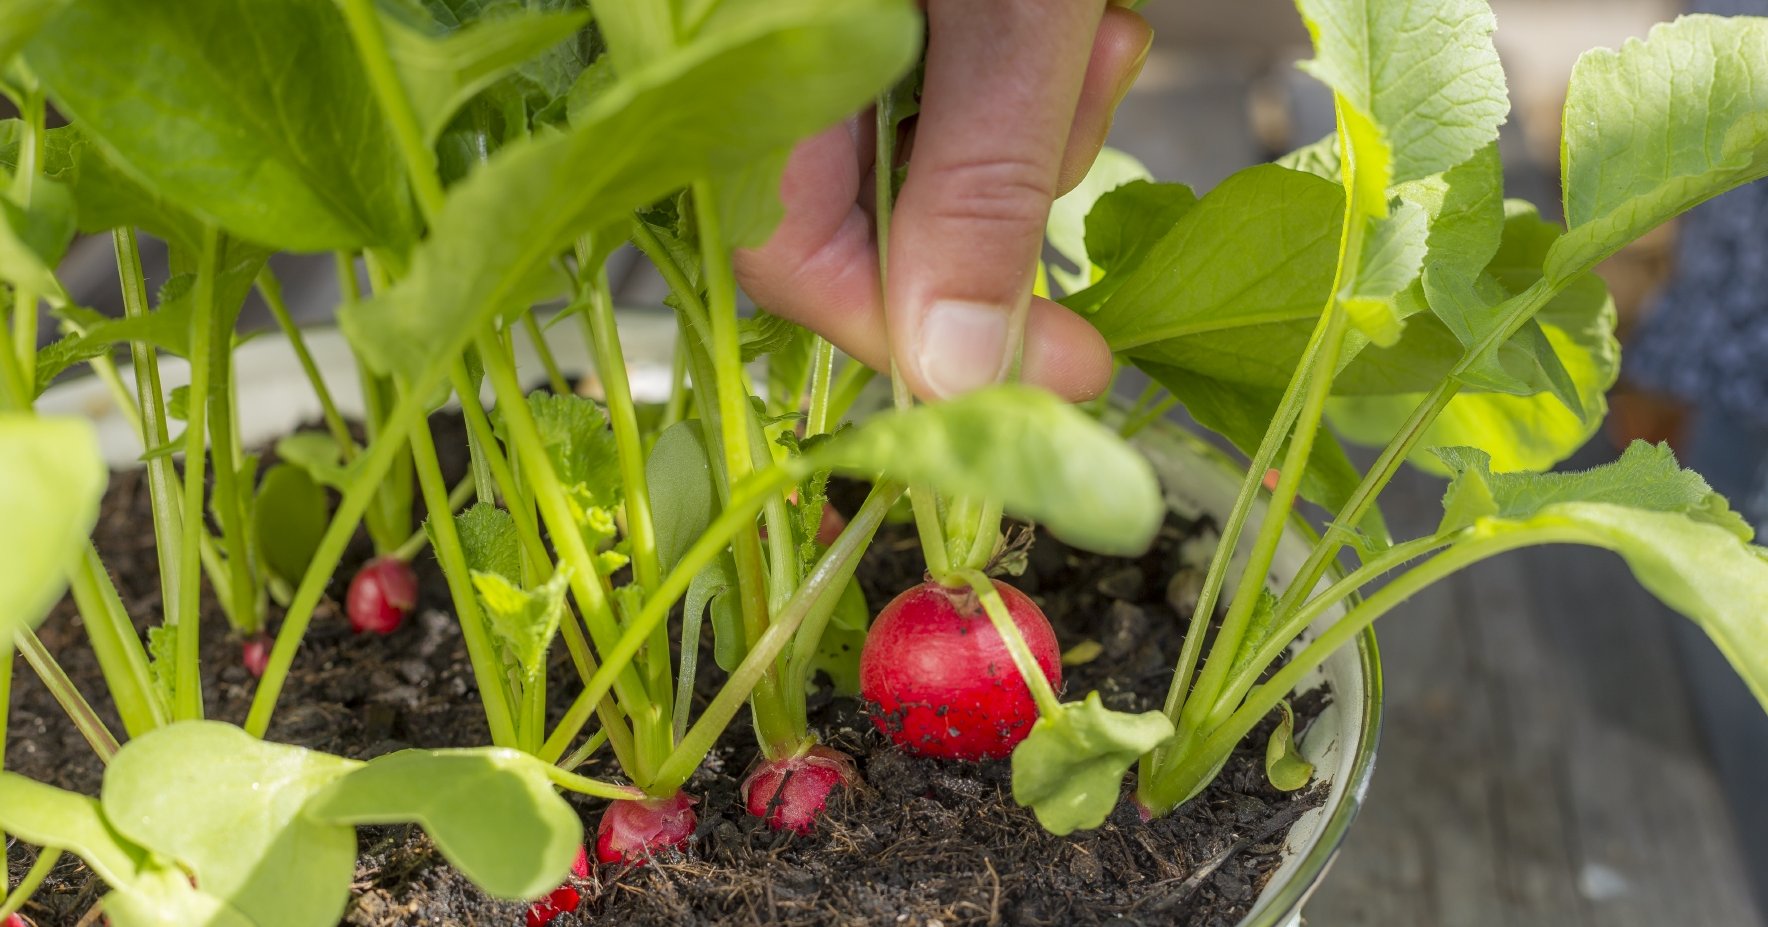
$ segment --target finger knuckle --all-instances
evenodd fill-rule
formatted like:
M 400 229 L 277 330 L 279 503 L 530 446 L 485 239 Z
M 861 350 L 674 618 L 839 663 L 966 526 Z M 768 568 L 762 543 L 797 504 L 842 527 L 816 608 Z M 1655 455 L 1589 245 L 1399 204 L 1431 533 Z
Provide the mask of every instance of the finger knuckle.
M 1046 219 L 1056 181 L 1055 170 L 1029 157 L 1006 156 L 950 162 L 937 168 L 929 186 L 933 196 L 928 210 L 937 219 L 974 224 L 1019 228 L 1029 225 L 1041 225 Z

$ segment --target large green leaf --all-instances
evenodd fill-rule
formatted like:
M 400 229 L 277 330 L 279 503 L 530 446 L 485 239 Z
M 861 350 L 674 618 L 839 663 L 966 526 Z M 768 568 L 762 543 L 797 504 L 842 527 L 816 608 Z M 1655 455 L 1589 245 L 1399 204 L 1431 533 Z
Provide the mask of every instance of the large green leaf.
M 80 0 L 55 17 L 26 49 L 26 59 L 44 82 L 58 108 L 144 186 L 245 238 L 282 249 L 308 251 L 401 244 L 412 236 L 412 216 L 394 143 L 341 17 L 331 0 L 188 0 L 167 4 L 145 4 L 128 0 Z
M 1488 456 L 1476 449 L 1456 448 L 1438 452 L 1456 475 L 1445 496 L 1446 528 L 1470 527 L 1473 540 L 1517 533 L 1539 537 L 1541 542 L 1581 543 L 1609 549 L 1622 556 L 1637 579 L 1656 596 L 1702 626 L 1763 704 L 1768 705 L 1768 551 L 1750 543 L 1752 528 L 1697 474 L 1679 468 L 1669 447 L 1635 442 L 1616 462 L 1582 473 L 1492 473 Z
M 955 496 L 1000 499 L 1010 512 L 1040 523 L 1068 543 L 1101 553 L 1136 556 L 1146 550 L 1164 518 L 1165 508 L 1155 473 L 1144 458 L 1104 425 L 1046 392 L 1026 386 L 1009 384 L 982 389 L 947 401 L 880 415 L 821 444 L 794 463 L 808 472 L 823 469 L 929 485 Z
M 0 192 L 0 277 L 40 295 L 60 295 L 62 288 L 54 272 L 72 240 L 76 226 L 75 204 L 71 193 L 63 183 L 47 178 L 36 178 L 29 203 L 19 201 L 8 193 Z
M 1619 375 L 1619 347 L 1614 335 L 1617 314 L 1602 280 L 1586 271 L 1571 280 L 1507 346 L 1507 352 L 1475 368 L 1465 380 L 1493 391 L 1462 390 L 1428 428 L 1410 462 L 1429 472 L 1447 473 L 1429 447 L 1466 445 L 1486 450 L 1499 470 L 1547 470 L 1571 455 L 1596 433 L 1606 412 L 1606 393 Z M 1495 292 L 1467 294 L 1471 305 L 1455 308 L 1448 289 L 1434 286 L 1439 277 L 1453 277 L 1454 268 L 1432 266 L 1432 308 L 1469 348 L 1498 323 L 1504 300 L 1520 294 L 1541 278 L 1542 261 L 1561 232 L 1526 203 L 1510 202 L 1501 246 L 1485 269 L 1481 280 Z M 1421 392 L 1401 395 L 1334 398 L 1328 408 L 1335 430 L 1352 441 L 1377 446 L 1386 444 L 1424 397 Z
M 267 471 L 255 497 L 252 519 L 252 528 L 265 565 L 274 576 L 291 586 L 298 583 L 309 565 L 328 524 L 329 504 L 325 492 L 302 468 L 289 464 L 277 464 Z
M 862 105 L 911 64 L 920 36 L 918 16 L 906 0 L 854 0 L 838 4 L 791 0 L 631 71 L 593 102 L 568 131 L 506 146 L 453 190 L 427 241 L 416 250 L 408 276 L 386 293 L 345 312 L 340 321 L 359 353 L 376 368 L 411 379 L 434 374 L 438 359 L 455 356 L 494 317 L 549 291 L 549 262 L 579 234 L 607 226 L 700 176 L 734 169 L 833 123 Z
M 70 0 L 0 0 L 0 20 L 5 22 L 6 28 L 0 31 L 0 70 L 4 70 L 12 58 L 62 6 L 67 4 Z
M 484 748 L 467 750 L 406 750 L 380 757 L 341 778 L 313 798 L 306 812 L 311 819 L 334 825 L 416 823 L 425 829 L 444 856 L 476 884 L 497 898 L 526 899 L 540 896 L 564 880 L 584 837 L 580 817 L 553 787 L 541 760 L 513 750 Z
M 260 927 L 331 927 L 342 916 L 355 866 L 356 842 L 350 827 L 316 821 L 304 813 L 304 807 L 321 789 L 361 764 L 304 749 L 259 741 L 227 723 L 185 722 L 156 730 L 126 744 L 106 770 L 102 799 L 104 814 L 124 837 L 186 866 L 195 876 L 202 893 L 223 900 Z
M 0 534 L 0 561 L 8 565 L 0 574 L 0 641 L 10 641 L 18 629 L 36 626 L 66 587 L 67 573 L 86 546 L 108 478 L 93 427 L 85 420 L 65 418 L 37 418 L 23 413 L 0 413 L 0 524 L 7 526 Z
M 1053 833 L 1061 835 L 1101 825 L 1120 799 L 1125 772 L 1143 755 L 1174 735 L 1172 722 L 1157 710 L 1134 715 L 1105 709 L 1097 692 L 1090 692 L 1083 702 L 1063 704 L 1060 715 L 1041 717 L 1012 754 L 1012 784 L 1015 801 L 1033 809 L 1040 823 Z
M 1376 190 L 1448 171 L 1494 140 L 1509 108 L 1504 76 L 1491 36 L 1496 23 L 1485 0 L 1436 0 L 1427 4 L 1410 0 L 1296 0 L 1312 37 L 1317 57 L 1300 66 L 1333 89 L 1340 99 L 1375 128 L 1380 150 L 1356 149 L 1361 159 L 1381 180 Z M 1386 165 L 1369 165 L 1376 158 Z
M 1073 293 L 1093 283 L 1095 262 L 1089 258 L 1088 219 L 1102 196 L 1129 183 L 1154 179 L 1147 168 L 1133 156 L 1114 148 L 1106 147 L 1101 150 L 1081 183 L 1052 203 L 1044 234 L 1053 249 L 1072 264 L 1072 268 L 1051 264 L 1048 271 L 1066 293 Z M 1166 230 L 1149 230 L 1148 240 L 1152 241 Z
M 114 892 L 103 899 L 107 919 L 117 927 L 256 927 L 250 920 L 221 900 L 195 889 L 186 873 L 154 856 L 145 848 L 125 838 L 105 817 L 99 800 L 38 783 L 13 773 L 0 773 L 0 829 L 31 843 L 68 851 L 80 857 Z
M 457 30 L 434 36 L 391 17 L 385 18 L 390 49 L 426 140 L 433 144 L 454 114 L 472 97 L 524 63 L 573 36 L 589 20 L 585 11 L 551 12 L 515 8 L 500 11 L 502 15 L 476 20 Z
M 1546 274 L 1557 282 L 1586 270 L 1657 225 L 1715 195 L 1768 174 L 1768 18 L 1695 15 L 1653 28 L 1645 41 L 1630 40 L 1618 51 L 1598 49 L 1581 56 L 1572 73 L 1563 120 L 1562 149 L 1564 212 L 1570 232 L 1553 247 Z
M 141 228 L 193 253 L 201 247 L 201 221 L 149 190 L 117 168 L 73 124 L 45 131 L 44 150 L 38 169 L 44 177 L 65 185 L 73 195 L 77 227 L 83 233 L 101 233 L 115 227 L 130 226 Z M 11 172 L 16 169 L 22 135 L 22 124 L 18 119 L 0 120 L 0 166 Z

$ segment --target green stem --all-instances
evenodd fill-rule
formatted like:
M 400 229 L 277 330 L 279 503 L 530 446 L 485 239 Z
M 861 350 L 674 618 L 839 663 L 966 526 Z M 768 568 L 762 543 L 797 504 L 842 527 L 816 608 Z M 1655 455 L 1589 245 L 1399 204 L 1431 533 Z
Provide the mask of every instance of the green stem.
M 814 340 L 809 408 L 805 431 L 807 437 L 829 433 L 830 403 L 832 385 L 833 345 L 825 339 L 817 336 Z
M 1209 716 L 1240 648 L 1279 545 L 1289 525 L 1289 519 L 1322 417 L 1348 324 L 1345 314 L 1336 302 L 1328 311 L 1328 326 L 1319 360 L 1312 368 L 1303 407 L 1289 443 L 1278 484 L 1269 501 L 1249 558 L 1229 609 L 1193 689 L 1191 701 L 1182 712 L 1178 727 L 1181 739 L 1191 730 L 1197 730 Z
M 207 396 L 209 444 L 213 466 L 214 494 L 211 503 L 218 516 L 229 569 L 229 589 L 232 605 L 227 611 L 235 626 L 244 632 L 255 632 L 262 628 L 263 617 L 259 612 L 259 579 L 252 568 L 253 554 L 247 519 L 250 487 L 243 485 L 239 477 L 240 460 L 236 452 L 231 312 L 216 304 L 209 313 L 212 327 L 210 343 L 210 382 Z M 192 403 L 199 395 L 192 392 Z
M 1309 674 L 1321 666 L 1330 655 L 1368 628 L 1374 621 L 1425 588 L 1470 565 L 1508 551 L 1524 547 L 1557 542 L 1587 542 L 1591 540 L 1573 526 L 1555 526 L 1501 534 L 1460 542 L 1393 580 L 1352 609 L 1256 689 L 1226 721 L 1209 732 L 1195 748 L 1172 753 L 1173 761 L 1152 780 L 1144 777 L 1140 793 L 1144 806 L 1159 817 L 1204 785 L 1219 764 L 1252 729 Z
M 147 656 L 133 625 L 95 549 L 88 543 L 86 550 L 69 574 L 70 587 L 100 669 L 126 732 L 131 737 L 137 737 L 165 724 L 168 719 L 155 690 Z
M 877 375 L 876 371 L 856 361 L 849 360 L 836 376 L 832 391 L 828 416 L 829 421 L 840 422 L 845 418 L 865 389 Z
M 557 395 L 571 395 L 572 391 L 570 385 L 561 371 L 544 333 L 535 319 L 533 312 L 523 312 L 521 323 L 526 331 L 547 376 L 550 389 Z
M 604 729 L 598 731 L 584 742 L 581 746 L 558 764 L 559 768 L 569 771 L 579 768 L 604 744 L 609 740 L 608 731 Z
M 27 628 L 17 631 L 16 641 L 19 651 L 34 670 L 41 681 L 103 762 L 108 764 L 118 751 L 119 745 L 117 740 L 35 634 Z
M 576 774 L 558 766 L 547 765 L 546 771 L 549 778 L 559 787 L 582 794 L 610 800 L 629 800 L 642 799 L 646 797 L 644 792 L 636 788 L 603 782 Z
M 527 497 L 520 491 L 515 473 L 501 451 L 483 406 L 463 398 L 462 407 L 471 440 L 481 449 L 485 466 L 491 471 L 495 484 L 501 488 L 506 499 L 519 501 Z M 551 563 L 531 504 L 513 504 L 508 509 L 516 526 L 518 540 L 527 559 L 536 565 L 545 565 L 551 573 Z M 636 763 L 632 742 L 632 734 L 618 708 L 610 699 L 605 698 L 595 706 L 622 768 L 632 769 Z M 561 623 L 561 630 L 574 664 L 586 686 L 596 671 L 596 662 L 583 635 L 583 630 L 573 617 Z M 453 383 L 457 392 L 464 396 L 473 394 L 473 388 L 464 365 L 456 363 L 453 374 Z
M 16 200 L 29 206 L 32 199 L 35 176 L 43 159 L 45 128 L 45 100 L 40 88 L 33 86 L 26 91 L 23 110 L 23 137 L 20 141 L 19 158 L 13 180 L 13 192 Z M 34 387 L 36 376 L 36 349 L 38 338 L 38 295 L 33 289 L 15 283 L 14 294 L 13 340 L 19 366 L 20 382 Z
M 605 582 L 555 474 L 508 357 L 483 334 L 477 339 L 516 453 L 562 563 L 571 570 L 570 585 L 596 649 L 604 655 L 610 654 L 621 636 L 605 587 Z M 650 768 L 652 753 L 668 742 L 668 717 L 653 716 L 651 701 L 628 656 L 617 659 L 606 657 L 598 673 L 616 672 L 614 690 L 617 700 L 633 723 L 637 768 L 627 771 L 642 774 Z M 590 699 L 592 705 L 604 692 Z
M 984 610 L 1006 647 L 1015 667 L 1027 685 L 1043 717 L 1052 718 L 1059 716 L 1062 710 L 1060 701 L 1030 649 L 993 582 L 977 569 L 962 570 L 956 577 L 964 581 L 973 590 Z
M 421 526 L 410 534 L 405 541 L 392 550 L 391 555 L 401 560 L 410 562 L 429 545 L 429 531 Z M 458 514 L 465 506 L 468 501 L 476 497 L 474 477 L 470 475 L 459 480 L 446 496 L 450 514 Z
M 1321 616 L 1355 592 L 1391 570 L 1453 542 L 1452 536 L 1434 535 L 1395 545 L 1343 577 L 1285 618 L 1282 624 L 1269 634 L 1250 659 L 1242 662 L 1240 671 L 1229 678 L 1204 727 L 1209 730 L 1221 724 L 1253 687 L 1266 668 L 1270 666 Z
M 434 533 L 436 553 L 440 559 L 484 705 L 494 745 L 512 747 L 518 744 L 510 694 L 471 584 L 465 555 L 453 518 L 439 515 L 429 519 L 430 530 Z M 421 424 L 412 431 L 410 445 L 414 453 L 419 486 L 430 513 L 449 512 L 448 493 L 427 424 Z
M 889 119 L 889 108 L 881 98 L 875 109 L 875 231 L 877 243 L 881 301 L 887 301 L 888 259 L 890 230 L 893 207 L 892 167 L 895 163 L 895 143 L 896 127 Z M 930 485 L 912 485 L 908 490 L 918 534 L 929 572 L 942 583 L 946 582 L 952 570 L 939 513 L 937 497 Z M 914 400 L 898 368 L 893 351 L 890 366 L 893 403 L 899 411 L 914 406 Z
M 756 474 L 750 482 L 733 490 L 732 499 L 682 557 L 653 595 L 647 596 L 641 610 L 611 647 L 601 647 L 606 661 L 566 713 L 541 754 L 543 759 L 556 760 L 580 731 L 592 705 L 616 685 L 618 668 L 632 659 L 654 628 L 663 624 L 696 575 L 718 557 L 738 533 L 750 529 L 768 494 L 779 492 L 793 483 L 794 475 L 782 467 Z
M 196 720 L 204 716 L 199 661 L 200 620 L 200 557 L 190 555 L 199 549 L 203 527 L 206 415 L 209 404 L 202 399 L 209 395 L 214 334 L 215 290 L 220 232 L 209 226 L 204 232 L 193 297 L 193 317 L 191 325 L 190 396 L 185 436 L 181 572 L 175 626 L 174 720 Z
M 258 289 L 294 353 L 320 404 L 323 420 L 338 446 L 341 457 L 347 463 L 356 457 L 358 447 L 335 403 L 334 398 L 309 350 L 302 332 L 294 323 L 285 303 L 280 282 L 269 267 L 265 265 L 255 281 Z
M 761 640 L 742 661 L 665 763 L 647 790 L 652 795 L 671 795 L 687 781 L 757 684 L 774 669 L 776 659 L 792 639 L 798 627 L 823 597 L 838 597 L 889 509 L 900 495 L 902 489 L 882 483 L 873 490 L 837 541 L 825 552 L 793 598 L 777 616 Z
M 1169 395 L 1157 402 L 1141 415 L 1132 420 L 1126 420 L 1120 428 L 1119 433 L 1126 440 L 1132 438 L 1150 425 L 1159 420 L 1178 403 L 1178 397 Z
M 416 199 L 425 218 L 433 221 L 441 209 L 445 199 L 433 148 L 425 141 L 422 130 L 392 61 L 373 0 L 338 0 L 362 64 L 382 110 L 392 130 Z
M 15 913 L 21 910 L 23 906 L 37 890 L 59 862 L 63 854 L 61 850 L 54 848 L 43 848 L 32 866 L 21 880 L 14 895 L 9 899 L 3 889 L 8 875 L 0 869 L 0 922 L 3 922 Z M 4 846 L 4 841 L 0 841 L 0 846 Z

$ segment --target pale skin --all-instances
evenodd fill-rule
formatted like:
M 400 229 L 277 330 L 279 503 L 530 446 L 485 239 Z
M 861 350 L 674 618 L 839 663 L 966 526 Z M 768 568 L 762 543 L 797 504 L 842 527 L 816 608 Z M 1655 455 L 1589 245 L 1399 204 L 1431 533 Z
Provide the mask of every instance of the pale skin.
M 758 303 L 823 335 L 846 353 L 875 368 L 886 369 L 892 357 L 912 390 L 924 399 L 952 396 L 1000 380 L 1009 373 L 1013 341 L 1023 328 L 1023 378 L 1073 400 L 1092 398 L 1105 389 L 1111 373 L 1111 353 L 1101 336 L 1084 320 L 1056 303 L 1031 295 L 1050 202 L 1082 180 L 1103 143 L 1118 104 L 1140 70 L 1153 38 L 1149 26 L 1137 13 L 1101 0 L 927 0 L 928 42 L 921 108 L 909 147 L 908 173 L 892 216 L 887 285 L 881 287 L 870 212 L 874 145 L 870 116 L 857 117 L 800 143 L 791 158 L 782 187 L 786 218 L 766 245 L 737 253 L 736 272 L 744 288 Z

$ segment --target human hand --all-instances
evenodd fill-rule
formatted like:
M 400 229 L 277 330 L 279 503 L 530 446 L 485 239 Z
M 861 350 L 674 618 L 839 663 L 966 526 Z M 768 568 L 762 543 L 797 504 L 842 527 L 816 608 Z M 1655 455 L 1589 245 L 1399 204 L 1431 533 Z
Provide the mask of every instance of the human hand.
M 1007 373 L 1015 326 L 1023 325 L 1023 378 L 1073 400 L 1091 398 L 1105 389 L 1112 368 L 1110 349 L 1090 324 L 1058 304 L 1031 295 L 1050 203 L 1082 180 L 1106 137 L 1115 108 L 1141 68 L 1153 38 L 1148 24 L 1132 11 L 1097 0 L 927 0 L 929 35 L 924 86 L 905 180 L 890 223 L 888 292 L 881 292 L 871 210 L 873 130 L 870 118 L 853 119 L 800 143 L 790 158 L 782 188 L 786 217 L 766 245 L 737 253 L 736 270 L 744 289 L 771 312 L 804 324 L 867 365 L 883 370 L 893 354 L 910 389 L 923 398 L 949 396 L 997 381 Z

